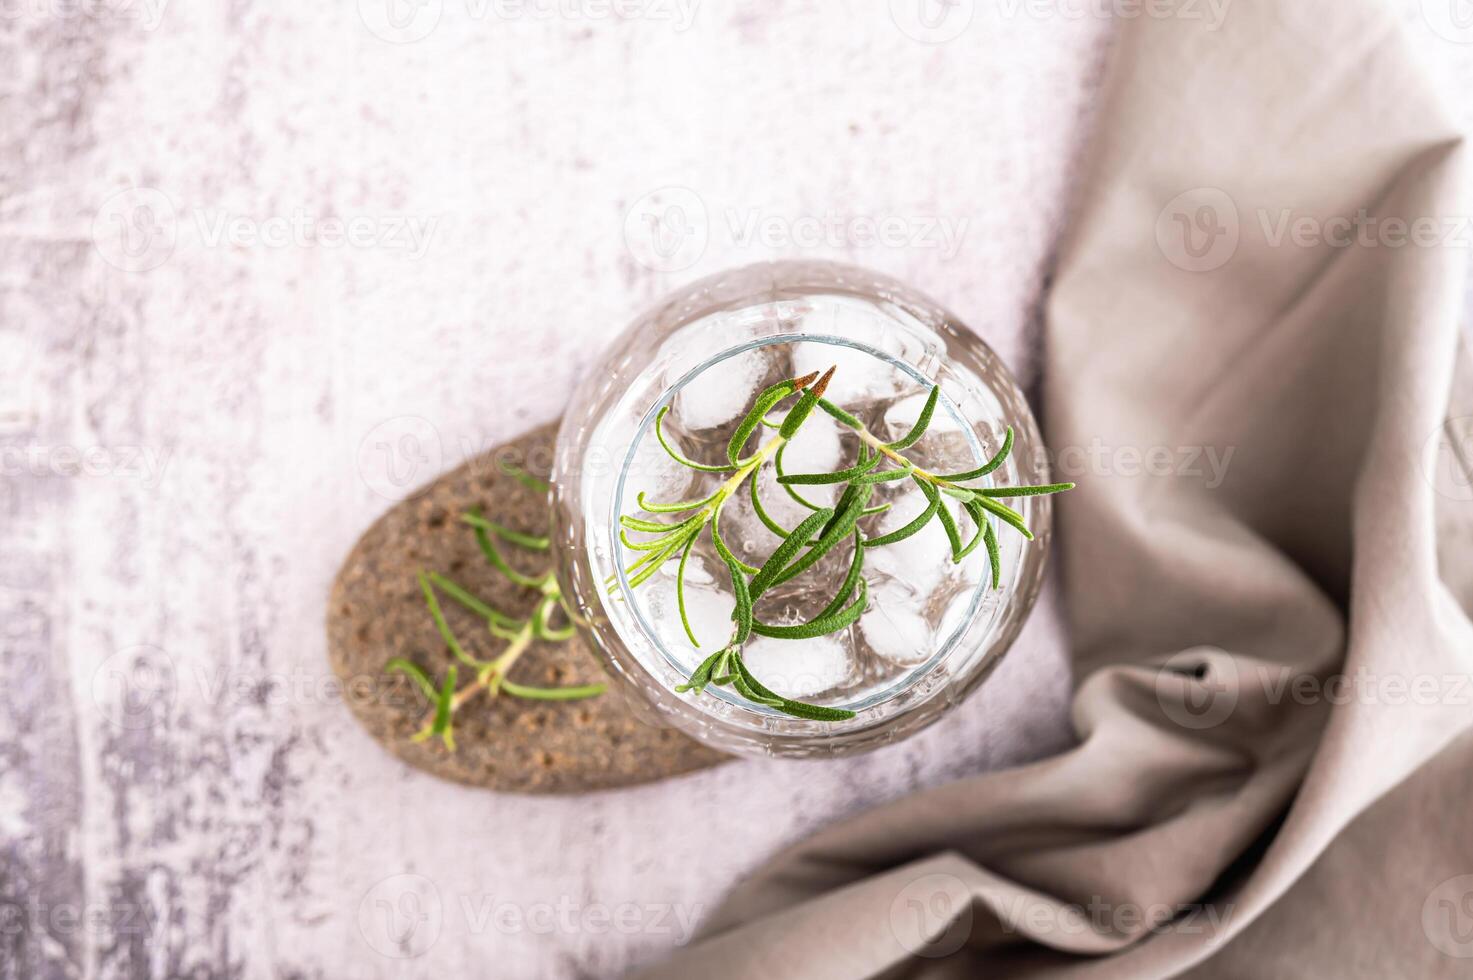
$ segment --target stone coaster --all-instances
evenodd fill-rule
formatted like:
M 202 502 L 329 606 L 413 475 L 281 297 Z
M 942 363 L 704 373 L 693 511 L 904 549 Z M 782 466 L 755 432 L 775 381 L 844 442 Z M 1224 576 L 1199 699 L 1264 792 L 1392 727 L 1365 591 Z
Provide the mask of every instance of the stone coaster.
M 583 634 L 565 643 L 536 642 L 510 671 L 511 680 L 546 687 L 609 681 L 609 691 L 595 699 L 549 703 L 481 693 L 458 709 L 453 722 L 457 749 L 452 754 L 437 738 L 416 744 L 409 739 L 428 718 L 429 702 L 407 677 L 382 674 L 383 663 L 398 655 L 416 662 L 438 683 L 453 659 L 437 632 L 415 578 L 418 570 L 439 571 L 506 613 L 524 617 L 536 605 L 536 591 L 510 583 L 483 559 L 471 530 L 458 516 L 475 505 L 489 518 L 514 529 L 543 534 L 549 523 L 548 501 L 501 471 L 497 459 L 516 463 L 543 476 L 557 427 L 551 424 L 472 459 L 390 510 L 361 537 L 338 572 L 331 594 L 327 620 L 329 657 L 360 723 L 394 755 L 439 777 L 496 790 L 541 794 L 570 793 L 634 785 L 705 768 L 729 758 L 670 728 L 655 728 L 637 718 Z M 441 596 L 447 620 L 472 656 L 490 660 L 503 646 L 474 615 Z M 552 558 L 507 546 L 503 550 L 517 567 L 531 574 L 545 569 Z

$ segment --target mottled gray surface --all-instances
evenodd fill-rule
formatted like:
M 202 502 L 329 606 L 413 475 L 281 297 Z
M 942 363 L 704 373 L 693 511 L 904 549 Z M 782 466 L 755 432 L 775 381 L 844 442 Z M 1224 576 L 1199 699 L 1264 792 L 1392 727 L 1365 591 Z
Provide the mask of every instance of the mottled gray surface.
M 0 450 L 0 916 L 0 977 L 604 977 L 661 954 L 764 855 L 821 824 L 921 786 L 1050 752 L 1067 738 L 1064 643 L 1049 595 L 997 678 L 950 719 L 911 742 L 865 758 L 825 764 L 743 762 L 661 785 L 570 800 L 499 796 L 429 779 L 389 757 L 358 728 L 331 681 L 321 631 L 327 587 L 348 546 L 406 488 L 559 413 L 570 385 L 615 329 L 672 286 L 727 265 L 777 256 L 848 258 L 907 279 L 957 310 L 1030 379 L 1035 317 L 1088 125 L 1109 29 L 1096 3 L 959 2 L 948 21 L 926 29 L 910 1 L 712 5 L 635 2 L 631 20 L 572 13 L 537 16 L 477 0 L 296 4 L 17 0 L 0 14 Z M 1400 0 L 1412 38 L 1459 92 L 1473 79 L 1473 45 L 1447 16 L 1458 0 Z M 870 245 L 871 222 L 893 241 Z

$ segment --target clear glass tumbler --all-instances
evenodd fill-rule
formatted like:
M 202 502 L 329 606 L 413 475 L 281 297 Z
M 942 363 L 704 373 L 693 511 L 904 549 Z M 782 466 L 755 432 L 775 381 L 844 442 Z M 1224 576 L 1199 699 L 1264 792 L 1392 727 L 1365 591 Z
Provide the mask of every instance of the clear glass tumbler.
M 762 641 L 747 658 L 758 678 L 782 694 L 857 712 L 853 719 L 835 722 L 797 719 L 713 685 L 699 696 L 674 692 L 713 645 L 693 648 L 671 603 L 673 573 L 663 571 L 656 582 L 631 591 L 617 522 L 643 487 L 684 499 L 701 476 L 671 465 L 652 435 L 656 413 L 669 404 L 666 432 L 711 459 L 754 393 L 772 380 L 838 364 L 832 395 L 876 430 L 906 431 L 934 383 L 943 393 L 931 428 L 916 450 L 933 454 L 923 462 L 964 469 L 993 455 L 1010 425 L 1016 442 L 1005 464 L 988 478 L 995 485 L 1046 484 L 1048 467 L 1036 421 L 1010 372 L 984 341 L 936 303 L 888 277 L 850 266 L 819 262 L 776 262 L 721 272 L 684 288 L 630 325 L 576 390 L 558 435 L 553 468 L 553 538 L 561 587 L 633 702 L 651 723 L 671 725 L 720 750 L 753 755 L 824 757 L 870 750 L 916 732 L 953 707 L 984 680 L 1012 644 L 1039 591 L 1051 536 L 1048 497 L 1009 499 L 1034 533 L 1034 541 L 1001 527 L 1002 586 L 992 589 L 985 555 L 953 568 L 944 545 L 920 535 L 864 566 L 872 600 L 863 618 L 842 635 L 815 641 Z M 719 589 L 721 565 L 695 558 L 686 597 L 695 619 L 706 605 L 729 613 Z M 744 527 L 737 512 L 731 546 L 755 565 L 777 542 Z M 811 451 L 836 457 L 853 449 L 817 428 Z M 775 505 L 784 492 L 765 482 L 761 489 Z M 836 423 L 817 412 L 803 430 Z

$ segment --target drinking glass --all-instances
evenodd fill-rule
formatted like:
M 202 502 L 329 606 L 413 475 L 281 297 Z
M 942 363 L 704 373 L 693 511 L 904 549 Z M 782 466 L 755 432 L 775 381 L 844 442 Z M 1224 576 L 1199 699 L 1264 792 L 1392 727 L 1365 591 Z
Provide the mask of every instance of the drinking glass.
M 1010 499 L 1035 535 L 1031 542 L 1005 525 L 995 527 L 1002 557 L 1001 587 L 993 589 L 984 548 L 954 566 L 936 520 L 922 535 L 865 554 L 870 603 L 861 620 L 838 635 L 810 640 L 759 640 L 743 653 L 756 676 L 781 695 L 856 712 L 854 719 L 832 723 L 793 717 L 712 684 L 700 695 L 675 693 L 698 663 L 726 641 L 719 631 L 731 608 L 730 585 L 705 533 L 687 572 L 686 601 L 703 645 L 691 644 L 674 602 L 675 560 L 640 587 L 631 589 L 617 518 L 638 511 L 637 491 L 665 500 L 698 499 L 725 476 L 692 472 L 667 457 L 654 436 L 656 414 L 669 405 L 662 429 L 688 456 L 723 462 L 725 441 L 757 392 L 775 380 L 837 365 L 828 397 L 861 417 L 872 431 L 904 433 L 915 420 L 932 384 L 941 386 L 940 400 L 928 434 L 906 454 L 943 472 L 975 468 L 996 452 L 1009 425 L 1014 430 L 1014 450 L 989 480 L 996 485 L 1047 484 L 1048 468 L 1037 424 L 1011 373 L 981 338 L 933 301 L 887 276 L 842 264 L 808 261 L 763 263 L 712 275 L 676 292 L 625 329 L 579 385 L 560 427 L 553 462 L 553 533 L 558 579 L 575 614 L 646 721 L 676 727 L 708 745 L 737 754 L 821 758 L 869 750 L 915 733 L 957 705 L 991 673 L 1012 644 L 1039 592 L 1050 540 L 1050 502 L 1045 496 Z M 787 472 L 802 472 L 802 451 L 837 469 L 854 459 L 854 434 L 816 411 L 793 442 Z M 740 493 L 722 533 L 744 561 L 758 565 L 779 541 L 756 524 Z M 849 562 L 835 555 L 838 570 L 772 600 L 794 622 L 823 606 Z M 881 485 L 892 511 L 866 519 L 884 533 L 915 514 L 919 493 L 905 481 Z M 791 515 L 798 506 L 765 470 L 759 488 L 769 506 Z

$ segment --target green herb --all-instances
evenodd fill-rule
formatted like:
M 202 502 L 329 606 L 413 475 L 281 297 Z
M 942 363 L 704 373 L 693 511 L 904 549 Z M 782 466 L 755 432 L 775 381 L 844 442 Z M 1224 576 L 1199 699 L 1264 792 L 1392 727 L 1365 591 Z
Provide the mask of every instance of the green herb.
M 419 572 L 418 583 L 437 631 L 457 663 L 448 667 L 442 684 L 437 687 L 423 667 L 403 657 L 391 658 L 383 670 L 406 675 L 433 705 L 430 719 L 411 739 L 417 743 L 438 736 L 447 749 L 454 752 L 453 713 L 482 691 L 493 697 L 501 693 L 529 700 L 558 701 L 595 697 L 605 692 L 606 684 L 551 688 L 525 685 L 508 680 L 507 674 L 534 641 L 564 642 L 576 633 L 572 613 L 551 571 L 529 576 L 513 568 L 496 545 L 498 540 L 527 552 L 545 552 L 549 546 L 548 538 L 506 528 L 472 509 L 461 517 L 473 530 L 484 556 L 495 569 L 516 584 L 536 590 L 540 596 L 531 614 L 523 620 L 493 607 L 447 577 L 433 572 Z M 492 660 L 472 656 L 448 625 L 437 594 L 441 593 L 484 621 L 490 634 L 508 643 Z M 503 471 L 534 492 L 547 493 L 547 483 L 504 461 L 499 461 Z M 468 668 L 473 680 L 463 688 L 458 685 L 459 665 Z M 552 625 L 555 618 L 563 620 L 563 626 Z
M 547 494 L 551 488 L 549 482 L 527 472 L 519 466 L 503 458 L 498 460 L 498 467 L 505 474 L 511 477 L 526 488 L 540 494 Z
M 860 418 L 823 397 L 835 371 L 831 368 L 819 378 L 816 373 L 779 382 L 760 393 L 729 439 L 726 464 L 702 464 L 683 455 L 666 439 L 661 424 L 670 410 L 667 404 L 657 412 L 654 428 L 658 441 L 673 460 L 695 471 L 732 474 L 711 495 L 699 500 L 663 504 L 637 494 L 640 509 L 650 515 L 689 515 L 672 524 L 630 515 L 620 517 L 620 538 L 631 554 L 640 556 L 623 570 L 630 588 L 637 588 L 677 554 L 676 596 L 683 627 L 694 646 L 701 647 L 686 611 L 684 579 L 691 550 L 708 527 L 714 549 L 728 570 L 735 600 L 732 631 L 721 648 L 705 658 L 676 692 L 702 694 L 709 686 L 731 686 L 748 701 L 808 720 L 841 721 L 855 718 L 854 712 L 786 699 L 760 684 L 745 665 L 741 649 L 751 635 L 799 641 L 835 633 L 851 627 L 865 612 L 869 594 L 862 572 L 865 551 L 899 543 L 939 520 L 948 540 L 952 561 L 960 562 L 982 546 L 988 554 L 991 588 L 1002 587 L 1001 555 L 994 523 L 1007 524 L 1030 540 L 1034 537 L 1019 513 L 997 499 L 1046 495 L 1073 489 L 1073 483 L 1010 487 L 970 487 L 963 484 L 993 474 L 1007 462 L 1015 441 L 1010 426 L 997 453 L 981 467 L 964 473 L 941 476 L 920 468 L 903 454 L 925 436 L 941 397 L 939 386 L 932 387 L 914 424 L 902 438 L 887 443 L 868 430 Z M 806 572 L 845 540 L 853 540 L 853 552 L 846 578 L 824 610 L 808 622 L 789 625 L 766 624 L 757 619 L 752 604 L 768 590 Z M 857 459 L 849 465 L 828 473 L 787 474 L 783 465 L 784 450 L 817 408 L 854 433 L 860 442 Z M 755 516 L 779 541 L 760 567 L 738 559 L 722 538 L 719 525 L 722 509 L 745 482 Z M 889 503 L 868 506 L 877 485 L 904 480 L 915 482 L 927 500 L 925 511 L 899 529 L 869 537 L 862 521 L 891 507 Z M 811 514 L 790 531 L 772 518 L 760 500 L 759 471 L 770 462 L 780 487 Z M 798 492 L 799 486 L 843 486 L 833 506 L 818 505 Z M 753 435 L 764 428 L 778 431 L 749 455 L 743 455 Z M 946 501 L 955 499 L 970 523 L 965 544 L 961 528 Z M 799 398 L 778 421 L 767 415 L 795 395 Z M 636 541 L 629 532 L 654 536 Z

